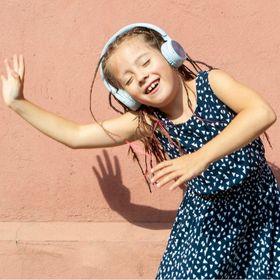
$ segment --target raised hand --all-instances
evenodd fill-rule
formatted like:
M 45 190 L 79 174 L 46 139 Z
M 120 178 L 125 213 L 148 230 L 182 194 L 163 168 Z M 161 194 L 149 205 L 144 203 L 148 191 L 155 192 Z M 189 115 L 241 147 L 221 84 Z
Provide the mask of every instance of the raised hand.
M 5 66 L 6 70 L 6 77 L 2 75 L 1 74 L 2 86 L 2 92 L 4 101 L 6 105 L 11 106 L 14 100 L 19 99 L 23 99 L 23 95 L 24 73 L 24 62 L 23 55 L 19 55 L 19 56 L 15 54 L 13 57 L 13 67 L 11 67 L 7 58 L 4 61 Z
M 156 183 L 156 187 L 161 187 L 166 184 L 173 180 L 176 180 L 168 190 L 172 190 L 179 186 L 186 181 L 188 181 L 193 178 L 197 176 L 207 169 L 209 164 L 204 158 L 202 154 L 198 151 L 194 152 L 190 154 L 186 154 L 174 159 L 164 161 L 155 166 L 151 171 L 154 175 L 151 182 Z

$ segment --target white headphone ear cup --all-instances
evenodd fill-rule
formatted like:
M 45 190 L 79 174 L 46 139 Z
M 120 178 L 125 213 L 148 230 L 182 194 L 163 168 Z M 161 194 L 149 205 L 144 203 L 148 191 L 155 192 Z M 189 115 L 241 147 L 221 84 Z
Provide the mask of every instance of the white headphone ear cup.
M 108 91 L 112 93 L 114 96 L 115 94 L 117 90 L 117 89 L 110 84 L 106 79 L 105 80 L 103 75 L 102 74 L 102 79 L 104 84 Z
M 121 89 L 117 89 L 119 90 L 112 91 L 112 93 L 118 100 L 129 108 L 134 111 L 138 110 L 141 105 L 142 104 L 138 102 L 133 98 L 125 91 Z
M 104 79 L 103 81 L 105 86 L 109 92 L 110 92 L 121 102 L 129 108 L 134 111 L 135 111 L 142 105 L 133 98 L 125 91 L 121 89 L 118 89 L 111 85 L 108 81 Z
M 186 54 L 182 46 L 176 41 L 172 40 L 169 40 L 162 44 L 161 49 L 162 54 L 169 63 L 171 65 L 174 67 L 178 68 L 179 67 L 183 64 L 186 59 Z

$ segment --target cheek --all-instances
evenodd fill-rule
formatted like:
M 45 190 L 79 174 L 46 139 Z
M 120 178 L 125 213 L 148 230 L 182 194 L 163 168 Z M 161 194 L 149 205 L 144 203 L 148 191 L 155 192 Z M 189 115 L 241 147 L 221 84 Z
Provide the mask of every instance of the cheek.
M 168 80 L 173 81 L 176 79 L 177 75 L 177 74 L 174 70 L 168 63 L 167 61 L 162 61 L 158 66 L 158 71 L 164 75 Z
M 132 86 L 128 87 L 127 87 L 124 89 L 130 96 L 135 97 L 137 96 L 137 91 L 136 87 Z
M 176 70 L 171 69 L 170 72 L 170 78 L 172 81 L 174 87 L 178 87 L 180 83 L 180 79 L 179 75 L 174 71 Z

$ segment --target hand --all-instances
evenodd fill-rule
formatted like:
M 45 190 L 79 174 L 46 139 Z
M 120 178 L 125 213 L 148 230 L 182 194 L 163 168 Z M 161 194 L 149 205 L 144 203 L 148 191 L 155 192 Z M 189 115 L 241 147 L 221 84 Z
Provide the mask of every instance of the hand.
M 176 182 L 168 189 L 172 190 L 179 186 L 183 183 L 197 176 L 207 169 L 209 165 L 204 159 L 203 155 L 198 151 L 190 154 L 186 154 L 175 159 L 167 160 L 160 163 L 154 167 L 151 171 L 154 175 L 152 179 L 152 183 L 156 183 L 156 187 L 160 187 L 168 183 L 173 180 Z
M 9 107 L 13 102 L 14 100 L 19 99 L 23 99 L 23 95 L 24 73 L 24 60 L 22 55 L 19 56 L 15 55 L 13 57 L 13 68 L 11 68 L 7 59 L 4 60 L 5 65 L 7 74 L 7 78 L 6 78 L 2 75 L 1 74 L 2 86 L 2 92 L 4 101 Z

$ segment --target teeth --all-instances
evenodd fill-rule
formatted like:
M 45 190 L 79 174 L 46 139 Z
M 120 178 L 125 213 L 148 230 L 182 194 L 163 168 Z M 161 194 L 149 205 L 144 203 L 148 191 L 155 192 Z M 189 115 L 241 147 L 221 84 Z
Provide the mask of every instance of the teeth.
M 147 92 L 148 93 L 152 91 L 158 84 L 158 82 L 155 82 L 153 83 L 148 87 Z

